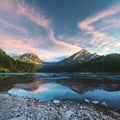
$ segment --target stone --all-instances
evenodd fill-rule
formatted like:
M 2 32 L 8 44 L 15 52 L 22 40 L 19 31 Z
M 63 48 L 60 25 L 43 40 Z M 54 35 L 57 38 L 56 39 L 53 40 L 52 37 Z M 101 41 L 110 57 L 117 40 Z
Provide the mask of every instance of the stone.
M 77 105 L 77 103 L 73 102 L 72 103 L 70 102 L 64 101 L 66 102 L 61 102 L 60 100 L 48 101 L 43 102 L 34 100 L 33 99 L 23 98 L 12 96 L 7 95 L 7 97 L 4 97 L 4 94 L 0 94 L 0 120 L 38 120 L 76 120 L 95 120 L 93 119 L 98 120 L 119 120 L 120 117 L 119 113 L 112 111 L 108 112 L 110 116 L 106 115 L 102 112 L 97 111 L 94 107 L 88 104 L 86 105 L 83 104 L 83 105 L 79 103 L 81 105 Z M 28 101 L 30 105 L 30 107 L 28 107 Z M 24 114 L 21 114 L 21 110 L 22 112 Z M 38 106 L 39 103 L 39 108 Z M 34 101 L 34 105 L 33 103 Z M 8 108 L 9 106 L 9 110 Z M 6 99 L 3 99 L 4 98 Z
M 107 108 L 107 104 L 104 102 L 102 102 L 101 105 Z
M 92 101 L 91 103 L 95 105 L 100 103 L 98 102 L 100 101 Z
M 60 100 L 54 100 L 53 103 L 57 105 L 60 105 L 61 104 Z
M 81 107 L 80 105 L 80 109 L 83 109 L 82 105 Z
M 89 103 L 91 102 L 86 98 L 85 97 L 84 102 Z
M 120 117 L 120 114 L 112 110 L 109 110 L 108 112 L 115 117 Z

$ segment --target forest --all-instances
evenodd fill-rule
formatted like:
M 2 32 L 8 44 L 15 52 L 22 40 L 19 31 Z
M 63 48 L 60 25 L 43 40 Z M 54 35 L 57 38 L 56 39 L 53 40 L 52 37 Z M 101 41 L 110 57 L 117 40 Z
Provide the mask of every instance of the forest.
M 15 60 L 9 56 L 2 50 L 0 48 L 0 72 L 34 72 L 35 70 L 34 65 L 32 64 L 27 63 L 23 62 L 22 62 Z

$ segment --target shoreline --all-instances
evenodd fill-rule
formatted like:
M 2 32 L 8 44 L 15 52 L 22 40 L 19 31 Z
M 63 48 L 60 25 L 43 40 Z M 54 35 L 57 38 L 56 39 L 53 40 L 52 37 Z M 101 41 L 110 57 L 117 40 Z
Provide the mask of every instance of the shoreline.
M 97 119 L 104 120 L 120 120 L 120 117 L 118 112 L 117 114 L 116 112 L 114 114 L 106 114 L 102 111 L 97 110 L 97 109 L 94 105 L 87 103 L 84 104 L 80 103 L 75 103 L 71 101 L 58 101 L 60 100 L 52 101 L 42 101 L 35 99 L 31 98 L 27 98 L 14 96 L 8 94 L 2 93 L 0 93 L 0 119 L 3 120 L 41 120 L 62 120 L 99 120 Z M 115 116 L 114 116 L 115 114 L 117 115 Z

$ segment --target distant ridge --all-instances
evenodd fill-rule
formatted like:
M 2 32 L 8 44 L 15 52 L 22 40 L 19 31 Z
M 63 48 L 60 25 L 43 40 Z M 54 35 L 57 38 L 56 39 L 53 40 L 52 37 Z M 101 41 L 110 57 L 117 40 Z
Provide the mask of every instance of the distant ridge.
M 81 49 L 80 51 L 67 58 L 60 62 L 60 64 L 65 64 L 78 63 L 81 61 L 89 61 L 96 58 L 100 56 L 101 55 L 99 55 L 95 53 L 91 53 L 85 49 Z

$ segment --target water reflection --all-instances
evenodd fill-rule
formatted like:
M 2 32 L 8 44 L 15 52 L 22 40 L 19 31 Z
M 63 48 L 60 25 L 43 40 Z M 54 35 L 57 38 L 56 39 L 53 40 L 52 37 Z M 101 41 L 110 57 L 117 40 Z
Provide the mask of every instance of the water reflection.
M 27 75 L 28 74 L 17 74 L 19 75 L 15 74 L 11 73 L 13 74 L 0 74 L 0 92 L 6 92 L 14 86 L 14 84 L 21 83 L 28 83 L 34 81 L 35 81 L 36 78 L 35 75 L 31 74 Z
M 27 84 L 19 84 L 15 85 L 15 87 L 8 91 L 8 93 L 14 95 L 23 96 L 27 97 L 25 96 L 32 98 L 30 97 L 43 100 L 47 100 L 62 99 L 73 99 L 77 98 L 76 99 L 80 98 L 79 94 L 73 91 L 69 88 L 65 86 L 55 83 L 51 83 L 37 84 L 37 88 L 36 85 L 34 82 L 32 83 L 29 84 L 31 85 Z M 29 89 L 28 90 L 28 85 L 31 88 Z
M 120 75 L 118 74 L 92 74 L 86 73 L 88 74 L 82 73 L 76 73 L 72 74 L 68 73 L 57 73 L 59 74 L 53 73 L 46 73 L 26 74 L 18 74 L 11 73 L 13 74 L 0 74 L 0 92 L 7 92 L 11 94 L 20 96 L 31 97 L 38 99 L 44 100 L 63 99 L 69 99 L 73 100 L 79 99 L 88 98 L 92 100 L 97 100 L 102 102 L 104 101 L 112 108 L 116 109 L 120 109 L 120 102 L 119 104 L 120 98 Z

